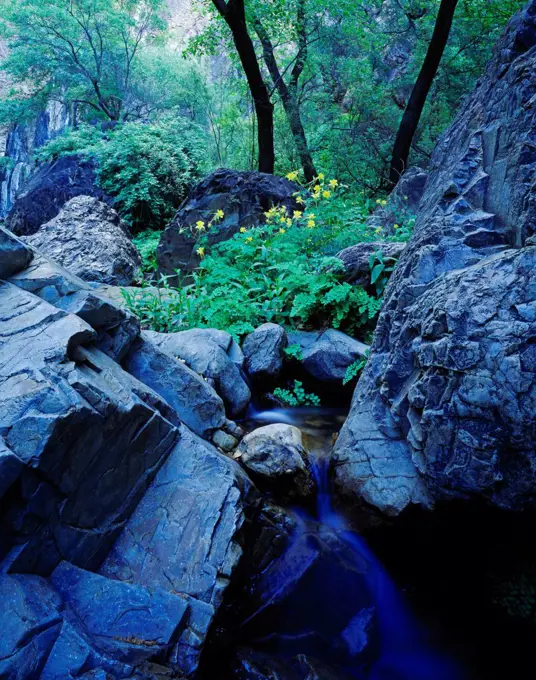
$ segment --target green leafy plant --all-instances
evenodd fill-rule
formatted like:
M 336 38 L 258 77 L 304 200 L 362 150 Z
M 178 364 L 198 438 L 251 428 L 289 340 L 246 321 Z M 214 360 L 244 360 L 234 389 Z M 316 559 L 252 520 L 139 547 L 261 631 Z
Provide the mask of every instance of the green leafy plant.
M 141 270 L 143 275 L 151 276 L 156 272 L 158 267 L 156 259 L 156 253 L 161 234 L 159 232 L 151 230 L 146 230 L 135 235 L 132 240 L 140 255 L 141 259 Z
M 321 402 L 320 397 L 319 397 L 313 393 L 306 392 L 301 382 L 295 379 L 293 386 L 290 390 L 283 388 L 276 388 L 273 393 L 276 398 L 277 398 L 285 404 L 292 407 L 305 406 L 320 406 Z
M 301 346 L 296 343 L 286 347 L 283 352 L 290 358 L 294 359 L 298 361 L 303 361 L 303 355 Z
M 357 359 L 348 366 L 346 370 L 345 375 L 343 379 L 343 385 L 347 385 L 359 375 L 362 371 L 366 365 L 368 358 L 368 351 L 366 357 Z
M 371 272 L 371 278 L 370 276 L 371 285 L 375 285 L 376 294 L 381 297 L 398 260 L 392 257 L 385 257 L 381 251 L 377 251 L 370 255 L 369 264 Z
M 199 128 L 177 117 L 168 116 L 151 123 L 126 123 L 106 132 L 96 127 L 82 126 L 77 130 L 68 131 L 45 146 L 39 153 L 40 160 L 48 160 L 75 153 L 96 160 L 98 179 L 101 187 L 114 198 L 114 206 L 135 232 L 149 228 L 162 228 L 172 216 L 192 185 L 199 180 L 205 169 L 203 158 L 204 137 Z

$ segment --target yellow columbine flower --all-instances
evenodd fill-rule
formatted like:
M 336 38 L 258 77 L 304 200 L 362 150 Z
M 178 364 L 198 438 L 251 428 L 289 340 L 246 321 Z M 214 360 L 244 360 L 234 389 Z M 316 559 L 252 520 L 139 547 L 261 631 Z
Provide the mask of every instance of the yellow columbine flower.
M 308 219 L 307 226 L 309 228 L 314 228 L 315 226 L 315 221 L 311 219 L 309 221 Z
M 205 228 L 205 223 L 202 221 L 200 220 L 196 222 L 196 229 L 200 231 L 204 230 Z
M 321 181 L 325 179 L 325 175 L 323 173 L 319 173 L 319 176 L 318 174 L 317 179 Z
M 215 214 L 215 217 L 220 220 L 224 218 L 224 211 L 220 209 L 218 209 Z
M 295 210 L 293 214 L 294 218 L 297 219 L 301 218 L 303 213 L 302 211 Z
M 298 195 L 296 198 L 296 202 L 301 205 L 305 204 L 304 203 L 304 198 L 303 200 L 302 196 Z
M 399 229 L 399 225 L 398 224 L 394 224 L 393 227 L 394 231 L 395 230 Z
M 296 181 L 298 178 L 298 172 L 296 171 L 294 171 L 287 174 L 286 177 L 289 181 Z
M 204 256 L 205 252 L 205 248 L 203 247 L 199 247 L 196 251 L 196 252 L 201 258 Z
M 327 199 L 331 197 L 331 191 L 327 190 L 326 190 L 324 191 L 323 192 L 323 197 Z
M 253 237 L 249 236 L 251 237 L 246 238 L 245 242 L 247 243 L 251 243 L 253 241 Z
M 287 226 L 291 226 L 292 224 L 292 220 L 289 218 L 287 218 L 286 221 Z
M 280 223 L 285 224 L 287 222 L 287 218 L 283 216 L 280 219 Z
M 338 186 L 338 180 L 334 179 L 332 179 L 329 181 L 329 185 L 334 189 Z
M 376 202 L 378 205 L 381 205 L 382 202 L 381 199 L 377 199 Z
M 383 200 L 382 202 L 381 200 L 381 205 L 384 206 L 388 205 L 387 204 L 387 200 Z
M 317 219 L 316 218 L 316 215 L 312 213 L 307 215 L 308 219 L 313 220 Z
M 280 230 L 279 228 L 279 233 L 281 234 L 285 234 L 286 232 L 286 230 L 282 228 Z
M 379 228 L 375 229 L 375 234 L 377 234 L 377 235 L 381 233 L 382 229 L 381 227 L 377 227 Z
M 240 227 L 240 233 L 246 233 L 247 231 L 248 230 L 244 227 Z
M 315 185 L 314 188 L 314 192 L 315 194 L 319 194 L 321 190 L 321 189 L 320 185 Z

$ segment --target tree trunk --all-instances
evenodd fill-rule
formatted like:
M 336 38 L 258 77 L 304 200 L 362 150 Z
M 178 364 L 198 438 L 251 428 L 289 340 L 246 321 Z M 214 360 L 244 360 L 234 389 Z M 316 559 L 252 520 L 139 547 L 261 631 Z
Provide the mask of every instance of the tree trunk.
M 299 47 L 300 51 L 290 78 L 290 86 L 286 84 L 279 70 L 274 54 L 273 46 L 267 33 L 259 19 L 255 19 L 254 27 L 263 48 L 263 57 L 273 82 L 280 96 L 298 152 L 306 181 L 311 183 L 318 175 L 308 145 L 301 117 L 297 92 L 298 79 L 304 67 L 306 56 L 306 45 L 304 13 L 303 13 L 303 21 L 298 23 Z M 303 7 L 303 0 L 300 0 L 299 7 Z M 305 44 L 301 44 L 301 35 Z
M 394 147 L 390 171 L 390 180 L 393 185 L 397 184 L 401 176 L 407 168 L 408 159 L 411 147 L 431 86 L 436 75 L 449 37 L 458 0 L 441 0 L 440 6 L 432 38 L 423 64 L 402 119 L 397 135 Z
M 254 46 L 248 31 L 245 13 L 244 0 L 211 0 L 228 25 L 232 33 L 235 46 L 245 74 L 254 103 L 257 120 L 257 134 L 259 151 L 258 164 L 259 171 L 273 174 L 275 160 L 274 145 L 273 105 L 267 88 L 264 82 L 255 51 Z

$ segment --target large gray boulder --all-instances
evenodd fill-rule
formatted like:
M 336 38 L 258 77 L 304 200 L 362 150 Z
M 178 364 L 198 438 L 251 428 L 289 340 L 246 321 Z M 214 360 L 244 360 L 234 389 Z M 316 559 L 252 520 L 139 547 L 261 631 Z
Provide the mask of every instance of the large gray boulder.
M 58 263 L 84 280 L 112 285 L 127 286 L 131 284 L 140 265 L 140 257 L 130 238 L 127 226 L 115 211 L 107 205 L 89 196 L 78 196 L 65 204 L 58 215 L 44 225 L 33 235 L 25 237 L 27 242 Z
M 436 499 L 483 498 L 505 509 L 531 508 L 536 500 L 536 416 L 536 362 L 534 352 L 536 293 L 536 249 L 529 244 L 536 226 L 536 149 L 534 142 L 536 110 L 532 105 L 536 88 L 536 0 L 532 0 L 511 22 L 485 74 L 436 148 L 414 233 L 389 284 L 368 363 L 354 395 L 350 414 L 336 444 L 333 462 L 336 483 L 340 491 L 394 516 L 411 504 L 433 505 Z
M 366 357 L 369 346 L 335 329 L 329 329 L 325 331 L 313 332 L 295 331 L 288 334 L 289 345 L 300 345 L 302 358 L 301 365 L 309 376 L 323 383 L 332 384 L 341 384 L 345 376 L 347 368 L 355 361 Z
M 243 346 L 245 361 L 245 367 L 248 374 L 252 379 L 260 383 L 275 384 L 280 376 L 283 368 L 284 350 L 288 343 L 287 333 L 283 327 L 273 323 L 265 323 L 246 337 Z
M 187 274 L 199 267 L 200 260 L 195 251 L 199 234 L 195 228 L 197 221 L 203 221 L 206 225 L 214 218 L 216 211 L 221 210 L 225 213 L 223 219 L 215 221 L 212 227 L 206 234 L 209 247 L 229 239 L 238 232 L 241 227 L 256 226 L 264 221 L 264 213 L 274 206 L 284 206 L 290 212 L 298 207 L 294 195 L 300 190 L 297 185 L 283 178 L 268 174 L 255 172 L 242 172 L 225 169 L 217 169 L 194 188 L 162 235 L 157 254 L 159 273 L 174 277 L 177 269 Z
M 188 367 L 207 380 L 223 400 L 226 406 L 228 416 L 233 419 L 245 413 L 251 398 L 251 392 L 242 374 L 243 355 L 238 345 L 230 334 L 214 329 L 192 329 L 168 334 L 150 331 L 146 331 L 143 335 L 154 344 L 173 356 L 185 362 Z
M 296 427 L 284 424 L 272 424 L 254 430 L 243 438 L 234 457 L 239 461 L 261 488 L 268 490 L 281 497 L 306 497 L 311 495 L 315 489 L 308 454 L 303 444 L 301 431 Z

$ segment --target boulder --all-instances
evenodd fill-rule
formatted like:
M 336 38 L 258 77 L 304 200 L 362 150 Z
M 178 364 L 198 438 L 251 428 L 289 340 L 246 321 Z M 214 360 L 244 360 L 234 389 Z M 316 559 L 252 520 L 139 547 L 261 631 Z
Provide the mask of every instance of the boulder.
M 145 337 L 142 336 L 136 339 L 123 363 L 125 369 L 143 383 L 147 385 L 165 399 L 187 425 L 195 432 L 206 439 L 210 439 L 213 433 L 226 424 L 225 408 L 221 399 L 211 386 L 196 373 L 169 353 L 160 349 Z
M 536 86 L 536 0 L 532 0 L 510 23 L 484 75 L 435 149 L 414 233 L 388 285 L 368 364 L 358 383 L 349 417 L 336 443 L 333 460 L 334 479 L 339 491 L 354 499 L 359 498 L 387 515 L 396 515 L 410 505 L 432 506 L 436 500 L 479 498 L 499 507 L 515 510 L 533 507 L 536 501 L 536 421 L 535 412 L 536 368 L 534 345 L 536 314 L 536 249 L 530 245 L 536 226 L 536 148 L 533 144 L 536 110 L 531 104 Z
M 274 206 L 285 206 L 290 212 L 298 207 L 294 195 L 300 189 L 297 185 L 283 178 L 268 174 L 256 172 L 242 172 L 225 169 L 219 169 L 212 173 L 194 188 L 187 199 L 180 207 L 175 217 L 162 234 L 157 253 L 159 273 L 174 277 L 177 268 L 187 275 L 199 266 L 200 261 L 195 249 L 199 234 L 195 229 L 195 225 L 199 220 L 207 224 L 213 219 L 217 210 L 222 210 L 224 215 L 223 219 L 216 221 L 206 235 L 209 247 L 229 239 L 238 232 L 241 227 L 251 227 L 264 222 L 264 213 Z
M 100 573 L 108 577 L 152 588 L 163 588 L 179 594 L 188 605 L 187 625 L 170 654 L 174 668 L 188 676 L 197 668 L 202 647 L 208 631 L 242 553 L 240 542 L 247 511 L 257 503 L 256 493 L 251 483 L 235 462 L 221 455 L 209 444 L 196 436 L 183 426 L 179 442 L 162 468 L 102 566 Z
M 343 263 L 345 268 L 345 275 L 344 279 L 348 282 L 367 289 L 371 284 L 371 273 L 370 258 L 376 253 L 381 253 L 385 261 L 390 265 L 394 264 L 391 260 L 398 260 L 407 245 L 403 242 L 363 242 L 346 248 L 338 253 L 337 256 Z
M 6 225 L 10 231 L 18 235 L 30 235 L 36 233 L 42 225 L 57 216 L 63 206 L 74 197 L 82 195 L 91 196 L 101 201 L 111 202 L 109 197 L 99 188 L 97 183 L 94 163 L 79 156 L 74 155 L 61 157 L 54 161 L 41 165 L 23 186 L 23 191 L 17 198 L 6 219 Z
M 25 237 L 26 242 L 84 280 L 110 285 L 129 286 L 133 281 L 141 261 L 138 253 L 131 241 L 127 226 L 113 209 L 94 198 L 87 196 L 78 196 L 65 204 L 58 215 L 42 226 L 35 234 Z
M 334 329 L 329 329 L 325 331 L 316 332 L 296 331 L 288 334 L 289 345 L 300 345 L 302 356 L 301 365 L 304 371 L 311 377 L 323 383 L 333 384 L 335 383 L 342 384 L 347 368 L 358 359 L 366 357 L 369 347 L 365 344 L 352 338 L 345 334 Z
M 246 337 L 243 346 L 245 361 L 245 367 L 248 374 L 255 381 L 270 385 L 276 384 L 283 368 L 284 350 L 288 343 L 287 334 L 283 327 L 273 323 L 265 323 Z
M 228 416 L 233 419 L 245 413 L 251 398 L 251 392 L 241 372 L 243 361 L 242 351 L 230 334 L 213 329 L 192 329 L 168 334 L 148 331 L 143 334 L 154 344 L 173 356 L 185 362 L 188 367 L 207 380 L 214 388 L 223 400 L 226 406 Z
M 261 488 L 269 490 L 281 497 L 308 497 L 314 492 L 314 484 L 308 455 L 303 445 L 301 431 L 294 426 L 282 424 L 272 424 L 257 429 L 244 437 L 240 444 L 234 457 L 239 461 Z
M 383 236 L 396 234 L 395 225 L 407 225 L 409 221 L 414 219 L 419 209 L 420 203 L 425 190 L 428 174 L 425 170 L 418 167 L 411 167 L 403 174 L 396 186 L 389 196 L 385 205 L 379 206 L 366 221 L 368 227 L 372 229 L 379 229 L 383 230 Z

